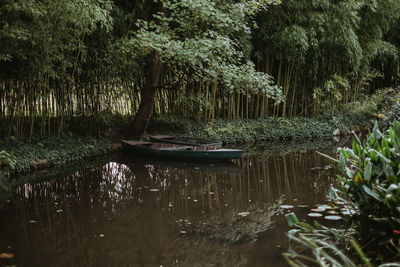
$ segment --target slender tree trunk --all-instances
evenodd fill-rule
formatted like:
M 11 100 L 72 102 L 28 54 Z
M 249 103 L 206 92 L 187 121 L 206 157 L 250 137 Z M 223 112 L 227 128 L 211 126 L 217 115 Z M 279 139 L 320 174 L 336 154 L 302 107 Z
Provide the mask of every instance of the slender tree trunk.
M 157 51 L 153 51 L 153 53 L 148 56 L 148 64 L 147 75 L 145 83 L 141 90 L 141 100 L 138 111 L 135 116 L 134 120 L 130 127 L 128 134 L 135 137 L 139 137 L 143 135 L 145 131 L 146 127 L 150 120 L 153 111 L 155 95 L 157 91 L 157 87 L 159 80 L 162 65 L 160 56 Z
M 154 108 L 155 98 L 157 91 L 157 87 L 159 83 L 160 76 L 162 65 L 161 59 L 161 55 L 157 51 L 153 51 L 147 58 L 147 72 L 144 86 L 141 89 L 141 99 L 140 103 L 139 108 L 132 123 L 128 129 L 128 134 L 135 137 L 139 137 L 143 135 L 147 126 L 149 122 Z M 162 2 L 159 2 L 157 10 L 160 13 L 165 14 L 166 10 L 164 6 L 163 8 Z M 162 23 L 161 21 L 157 21 L 158 24 Z

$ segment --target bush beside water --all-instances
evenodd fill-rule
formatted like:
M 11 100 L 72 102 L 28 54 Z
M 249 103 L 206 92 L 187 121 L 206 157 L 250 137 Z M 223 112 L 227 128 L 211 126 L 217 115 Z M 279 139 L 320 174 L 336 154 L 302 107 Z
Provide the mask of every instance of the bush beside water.
M 292 214 L 288 214 L 287 218 L 290 226 L 296 225 L 298 229 L 289 231 L 289 237 L 299 245 L 296 249 L 284 254 L 293 266 L 300 266 L 304 260 L 322 265 L 331 263 L 332 254 L 341 255 L 341 261 L 335 266 L 355 266 L 347 262 L 346 252 L 338 247 L 347 247 L 342 244 L 338 244 L 337 240 L 346 235 L 346 239 L 354 238 L 360 241 L 362 245 L 362 250 L 356 241 L 352 241 L 351 245 L 365 266 L 372 266 L 371 261 L 377 264 L 389 261 L 395 261 L 400 259 L 400 252 L 399 248 L 400 242 L 400 124 L 395 120 L 389 130 L 382 132 L 376 123 L 372 131 L 363 143 L 356 135 L 351 148 L 339 148 L 339 159 L 331 159 L 337 162 L 343 175 L 338 177 L 339 181 L 338 189 L 332 188 L 330 196 L 334 204 L 341 203 L 354 212 L 347 220 L 347 225 L 351 225 L 351 230 L 341 233 L 336 230 L 336 236 L 329 237 L 325 234 L 333 230 L 325 227 L 321 232 L 321 225 L 315 228 L 303 223 L 298 222 L 297 218 Z M 304 249 L 310 250 L 313 257 L 304 256 Z M 354 233 L 348 237 L 348 232 Z M 388 264 L 385 266 L 400 266 Z

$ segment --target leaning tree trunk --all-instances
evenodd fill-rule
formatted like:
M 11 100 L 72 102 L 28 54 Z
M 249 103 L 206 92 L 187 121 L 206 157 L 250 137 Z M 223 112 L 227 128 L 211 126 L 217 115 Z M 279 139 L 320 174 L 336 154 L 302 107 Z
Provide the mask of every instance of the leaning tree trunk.
M 146 79 L 145 83 L 141 90 L 141 100 L 138 111 L 135 116 L 134 120 L 131 125 L 129 129 L 129 134 L 135 137 L 139 137 L 143 135 L 145 131 L 146 127 L 150 120 L 153 110 L 155 95 L 156 94 L 162 65 L 159 53 L 157 51 L 153 51 L 153 53 L 148 56 L 148 65 Z

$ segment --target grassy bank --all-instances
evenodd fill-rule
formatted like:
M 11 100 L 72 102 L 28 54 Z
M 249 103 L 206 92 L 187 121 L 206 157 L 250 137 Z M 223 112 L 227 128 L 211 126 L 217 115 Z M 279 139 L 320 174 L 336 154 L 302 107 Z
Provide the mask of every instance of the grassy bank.
M 61 166 L 72 162 L 76 162 L 85 159 L 94 157 L 105 154 L 111 147 L 111 143 L 108 139 L 104 138 L 83 137 L 71 134 L 63 134 L 65 135 L 35 137 L 29 142 L 0 142 L 0 161 L 1 171 L 12 174 L 26 173 L 36 169 L 41 169 L 56 166 Z
M 273 118 L 254 120 L 217 120 L 212 123 L 206 123 L 204 124 L 193 121 L 168 118 L 153 120 L 148 129 L 148 133 L 153 133 L 180 135 L 187 135 L 217 140 L 222 141 L 226 144 L 230 144 L 234 145 L 241 144 L 255 144 L 261 142 L 274 142 L 296 140 L 314 140 L 332 137 L 335 130 L 339 129 L 341 134 L 347 134 L 354 130 L 358 130 L 370 127 L 375 119 L 372 115 L 365 114 L 356 118 L 336 117 L 328 117 L 308 118 L 304 117 L 287 119 L 277 118 Z

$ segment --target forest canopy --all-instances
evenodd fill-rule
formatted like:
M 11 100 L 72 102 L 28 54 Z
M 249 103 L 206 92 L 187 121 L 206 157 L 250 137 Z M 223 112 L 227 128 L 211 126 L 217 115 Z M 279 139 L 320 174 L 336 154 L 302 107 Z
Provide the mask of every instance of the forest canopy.
M 71 118 L 96 116 L 102 112 L 136 115 L 136 120 L 130 128 L 142 133 L 153 111 L 153 116 L 170 115 L 194 118 L 205 121 L 221 118 L 264 118 L 270 116 L 294 117 L 315 115 L 328 112 L 337 112 L 342 104 L 355 102 L 381 88 L 395 85 L 399 83 L 400 9 L 399 1 L 307 0 L 265 1 L 195 0 L 132 1 L 118 0 L 0 0 L 0 120 L 4 126 L 0 131 L 0 137 L 12 136 L 19 138 L 36 133 L 62 132 Z

